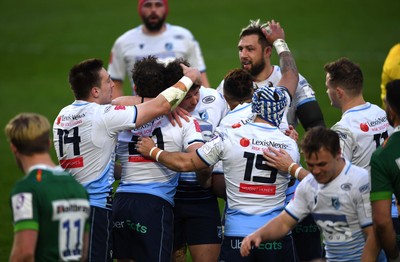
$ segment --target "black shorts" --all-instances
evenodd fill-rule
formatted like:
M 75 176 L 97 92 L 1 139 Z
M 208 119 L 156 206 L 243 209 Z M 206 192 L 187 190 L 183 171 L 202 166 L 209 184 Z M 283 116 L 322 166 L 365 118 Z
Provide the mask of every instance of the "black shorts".
M 103 261 L 112 262 L 112 233 L 112 211 L 110 210 L 94 206 L 91 206 L 91 212 L 89 220 L 90 221 L 88 261 L 94 261 L 92 262 Z
M 187 244 L 189 245 L 210 244 L 220 244 L 222 240 L 222 234 L 221 219 L 218 202 L 216 197 L 208 199 L 200 200 L 175 200 L 174 215 L 174 249 L 176 250 Z
M 312 215 L 308 215 L 300 222 L 296 226 L 292 231 L 294 241 L 298 255 L 301 261 L 306 261 L 310 260 L 324 257 L 324 251 L 322 246 L 321 235 L 318 227 L 313 219 Z
M 245 257 L 241 257 L 240 250 L 241 244 L 244 237 L 231 237 L 225 236 L 222 244 L 219 262 L 248 262 L 257 261 L 280 262 L 295 262 L 299 261 L 296 253 L 292 237 L 288 236 L 276 241 L 268 241 L 260 244 L 258 248 L 251 249 L 249 256 Z
M 116 193 L 113 205 L 113 230 L 114 252 L 114 258 L 119 259 L 133 259 L 137 261 L 171 261 L 173 244 L 173 209 L 171 204 L 162 198 L 150 194 L 128 193 Z

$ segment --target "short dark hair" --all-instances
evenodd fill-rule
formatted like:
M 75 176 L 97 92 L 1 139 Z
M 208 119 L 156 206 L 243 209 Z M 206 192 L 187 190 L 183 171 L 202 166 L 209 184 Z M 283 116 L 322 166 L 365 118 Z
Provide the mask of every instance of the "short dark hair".
M 301 143 L 301 148 L 304 154 L 308 158 L 310 158 L 312 154 L 315 154 L 321 150 L 319 149 L 324 149 L 331 153 L 335 157 L 340 151 L 340 147 L 339 134 L 334 131 L 328 128 L 320 126 L 315 127 L 311 128 L 306 132 L 304 137 Z
M 253 35 L 257 35 L 258 37 L 258 42 L 262 47 L 262 49 L 264 49 L 269 46 L 272 46 L 267 40 L 262 30 L 266 25 L 267 24 L 261 24 L 260 19 L 256 20 L 250 20 L 250 24 L 241 30 L 241 31 L 239 35 L 239 39 L 240 39 L 245 36 Z
M 396 80 L 391 81 L 386 84 L 386 92 L 387 90 L 386 97 L 386 101 L 392 110 L 395 112 L 397 116 L 400 116 L 400 79 L 396 79 Z
M 69 76 L 69 82 L 72 90 L 76 99 L 80 100 L 84 100 L 88 98 L 90 94 L 91 89 L 95 86 L 101 87 L 101 81 L 100 72 L 103 67 L 103 60 L 93 58 L 91 59 L 85 60 L 75 65 L 70 69 Z
M 136 62 L 132 70 L 132 79 L 136 87 L 136 92 L 138 96 L 144 97 L 153 98 L 163 91 L 168 87 L 165 81 L 165 65 L 159 62 L 155 56 L 149 56 Z
M 337 60 L 326 64 L 325 63 L 324 68 L 325 72 L 330 74 L 329 82 L 335 87 L 340 85 L 342 87 L 351 95 L 354 96 L 359 94 L 362 92 L 363 80 L 363 76 L 361 68 L 356 64 L 351 61 L 347 58 L 341 58 Z
M 190 64 L 186 59 L 182 58 L 178 58 L 174 60 L 167 64 L 165 74 L 167 86 L 171 86 L 173 85 L 180 80 L 183 76 L 184 75 L 182 67 L 181 68 L 180 64 L 183 64 L 189 67 L 190 67 Z
M 224 94 L 227 98 L 237 101 L 241 103 L 252 98 L 254 89 L 253 84 L 253 78 L 251 74 L 246 70 L 238 68 L 239 69 L 234 69 L 228 72 L 224 78 L 224 82 L 223 86 Z

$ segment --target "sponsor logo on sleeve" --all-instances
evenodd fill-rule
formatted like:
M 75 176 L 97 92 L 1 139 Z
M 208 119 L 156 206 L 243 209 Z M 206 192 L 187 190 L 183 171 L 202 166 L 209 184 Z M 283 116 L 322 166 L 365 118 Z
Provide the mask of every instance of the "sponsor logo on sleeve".
M 28 192 L 23 192 L 12 196 L 11 200 L 12 204 L 13 212 L 14 222 L 21 220 L 28 219 L 32 219 L 33 217 L 32 193 Z
M 126 107 L 122 105 L 116 105 L 115 107 L 114 105 L 114 110 L 126 110 Z

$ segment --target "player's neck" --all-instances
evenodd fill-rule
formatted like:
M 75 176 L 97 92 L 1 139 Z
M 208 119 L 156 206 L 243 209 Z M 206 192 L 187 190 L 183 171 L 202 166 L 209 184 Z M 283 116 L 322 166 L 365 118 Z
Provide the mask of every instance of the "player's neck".
M 266 63 L 265 67 L 258 75 L 254 76 L 254 82 L 256 82 L 256 83 L 264 81 L 270 77 L 273 72 L 274 67 L 270 64 L 268 63 Z
M 32 166 L 39 165 L 39 164 L 44 165 L 51 167 L 55 167 L 56 166 L 48 153 L 39 153 L 37 154 L 33 154 L 32 156 L 28 156 L 24 155 L 20 156 L 19 159 L 21 164 L 21 168 L 22 168 L 25 174 L 27 174 L 27 173 Z
M 142 31 L 145 35 L 156 36 L 154 35 L 159 35 L 166 31 L 166 27 L 167 28 L 165 23 L 164 23 L 160 30 L 156 31 L 150 31 L 144 24 L 142 27 Z
M 366 103 L 362 95 L 352 98 L 348 98 L 344 101 L 343 102 L 341 109 L 342 113 L 343 113 L 352 108 L 358 106 L 362 105 Z

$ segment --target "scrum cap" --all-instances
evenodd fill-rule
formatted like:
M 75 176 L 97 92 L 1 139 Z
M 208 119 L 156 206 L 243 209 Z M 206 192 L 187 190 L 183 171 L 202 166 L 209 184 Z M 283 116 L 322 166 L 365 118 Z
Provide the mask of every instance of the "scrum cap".
M 141 16 L 141 10 L 143 5 L 146 1 L 150 1 L 148 0 L 139 0 L 138 3 L 138 12 Z M 168 0 L 159 0 L 161 3 L 162 1 L 165 7 L 166 11 L 165 15 L 169 14 L 168 13 Z
M 256 89 L 254 92 L 252 100 L 252 112 L 256 114 L 261 117 L 261 118 L 278 127 L 281 122 L 287 103 L 287 99 L 284 91 L 280 88 L 264 86 Z

